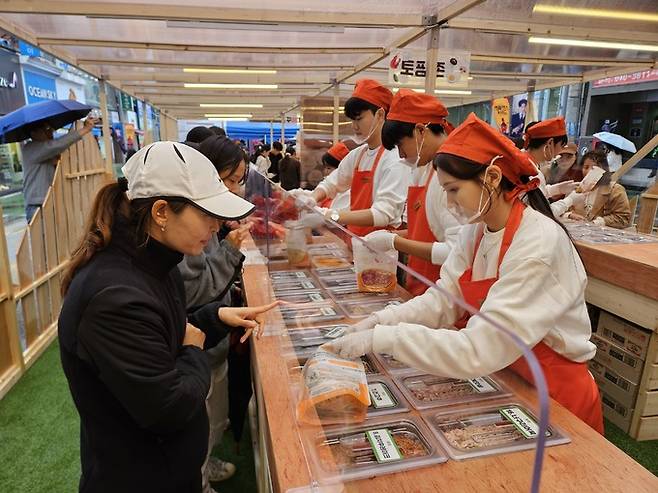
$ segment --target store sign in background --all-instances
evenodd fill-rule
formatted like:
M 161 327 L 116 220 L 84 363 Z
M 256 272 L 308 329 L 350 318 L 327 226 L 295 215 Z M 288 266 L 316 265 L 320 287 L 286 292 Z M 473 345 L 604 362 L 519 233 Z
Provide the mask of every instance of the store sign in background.
M 506 135 L 509 133 L 510 117 L 510 106 L 508 98 L 499 98 L 492 101 L 492 116 L 497 129 L 502 133 Z
M 393 52 L 389 64 L 389 84 L 395 84 L 424 86 L 427 73 L 427 51 L 420 49 L 404 49 Z M 470 53 L 461 51 L 439 51 L 437 55 L 437 87 L 446 87 L 463 88 L 468 86 L 468 80 L 470 69 Z
M 17 55 L 4 51 L 0 51 L 0 115 L 6 114 L 19 108 L 25 104 L 22 78 Z
M 28 104 L 49 100 L 53 100 L 57 99 L 57 92 L 55 79 L 50 77 L 24 70 L 24 75 L 26 98 Z
M 18 43 L 19 47 L 19 50 L 22 55 L 33 57 L 41 57 L 41 52 L 39 48 L 26 42 L 20 39 Z
M 600 79 L 593 82 L 592 85 L 595 88 L 607 87 L 630 84 L 654 81 L 658 80 L 658 69 L 647 70 L 638 72 Z

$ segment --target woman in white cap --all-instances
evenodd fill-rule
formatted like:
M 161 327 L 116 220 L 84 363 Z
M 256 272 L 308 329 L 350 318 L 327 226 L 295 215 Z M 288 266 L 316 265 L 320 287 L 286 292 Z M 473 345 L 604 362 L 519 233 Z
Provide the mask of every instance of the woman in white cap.
M 59 321 L 59 335 L 62 364 L 81 420 L 81 492 L 195 493 L 201 491 L 201 467 L 205 459 L 208 440 L 208 421 L 205 404 L 210 382 L 210 368 L 203 350 L 218 343 L 233 326 L 259 331 L 256 317 L 277 304 L 251 308 L 222 307 L 220 303 L 208 304 L 186 316 L 183 284 L 177 265 L 185 255 L 199 255 L 220 226 L 220 220 L 238 220 L 253 212 L 253 205 L 230 192 L 220 180 L 212 163 L 198 151 L 176 142 L 157 142 L 137 152 L 122 169 L 126 177 L 101 188 L 95 199 L 82 240 L 71 259 L 62 284 L 64 299 Z

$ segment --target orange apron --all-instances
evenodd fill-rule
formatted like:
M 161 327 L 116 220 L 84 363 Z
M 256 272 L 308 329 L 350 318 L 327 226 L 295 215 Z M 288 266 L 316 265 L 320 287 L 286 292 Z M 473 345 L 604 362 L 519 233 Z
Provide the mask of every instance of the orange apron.
M 549 395 L 598 432 L 603 434 L 603 421 L 601 401 L 597 385 L 588 370 L 587 364 L 571 361 L 556 352 L 543 342 L 539 342 L 533 349 L 546 378 Z M 496 277 L 477 281 L 472 281 L 472 267 L 463 273 L 459 280 L 462 296 L 467 303 L 479 309 L 486 298 L 491 287 L 498 279 L 499 271 Z M 516 200 L 507 222 L 498 258 L 498 270 L 511 244 L 522 218 L 525 206 L 522 202 Z M 521 357 L 508 367 L 530 383 L 534 381 L 525 359 Z M 470 316 L 468 314 L 455 324 L 458 328 L 464 328 Z M 473 258 L 474 262 L 482 237 L 481 232 L 475 246 Z
M 350 211 L 370 209 L 372 205 L 374 175 L 380 160 L 385 150 L 383 146 L 380 146 L 375 158 L 372 168 L 368 171 L 360 171 L 359 168 L 361 161 L 367 149 L 365 145 L 357 160 L 352 179 L 350 201 Z M 385 229 L 381 227 L 347 225 L 348 230 L 359 236 L 364 236 L 376 230 Z
M 412 186 L 408 187 L 407 210 L 408 233 L 406 237 L 410 240 L 433 243 L 437 241 L 429 225 L 426 212 L 426 197 L 429 185 L 431 180 L 434 176 L 435 172 L 431 169 L 428 179 L 424 185 Z M 440 271 L 441 266 L 433 264 L 429 261 L 410 255 L 408 261 L 408 267 L 431 280 L 435 281 L 439 279 Z M 417 279 L 407 274 L 406 283 L 406 288 L 414 297 L 424 293 L 428 287 Z

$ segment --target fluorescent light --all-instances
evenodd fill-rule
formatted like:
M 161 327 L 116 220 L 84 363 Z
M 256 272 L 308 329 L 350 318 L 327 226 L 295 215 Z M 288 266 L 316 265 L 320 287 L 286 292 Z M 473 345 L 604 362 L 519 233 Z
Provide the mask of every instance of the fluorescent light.
M 645 12 L 640 12 L 613 10 L 589 8 L 570 7 L 554 5 L 535 5 L 532 12 L 561 15 L 601 18 L 606 18 L 622 20 L 628 20 L 650 22 L 658 22 L 658 14 Z
M 210 73 L 233 74 L 276 74 L 278 71 L 271 69 L 224 69 L 220 68 L 216 69 L 212 68 L 191 68 L 187 67 L 182 70 L 187 73 Z
M 246 104 L 238 103 L 200 103 L 200 108 L 263 108 L 263 104 L 252 104 L 244 103 Z
M 210 121 L 231 121 L 242 122 L 249 121 L 249 119 L 247 118 L 235 117 L 237 118 L 232 117 L 222 118 L 216 118 L 212 117 L 207 119 Z
M 536 37 L 531 36 L 528 41 L 534 44 L 547 44 L 565 46 L 572 46 L 594 48 L 600 48 L 624 50 L 645 51 L 658 52 L 658 45 L 654 45 L 636 44 L 620 42 L 599 41 L 572 39 Z
M 184 87 L 186 88 L 207 89 L 205 88 L 222 89 L 278 89 L 278 84 L 250 84 L 228 83 L 184 83 Z
M 207 114 L 203 115 L 206 117 L 217 118 L 249 118 L 253 117 L 253 115 L 249 113 L 239 114 L 223 114 L 219 113 L 221 114 Z
M 305 111 L 313 111 L 318 110 L 316 111 L 327 110 L 332 110 L 335 108 L 332 106 L 309 106 L 307 107 L 303 107 L 301 108 Z M 340 105 L 339 110 L 339 111 L 343 111 L 345 107 L 341 106 Z
M 473 91 L 469 90 L 455 90 L 441 89 L 437 89 L 436 91 L 435 89 L 435 94 L 452 95 L 471 95 Z
M 313 122 L 303 122 L 303 125 L 309 125 L 328 126 L 333 126 L 333 123 Z M 339 122 L 339 125 L 349 125 L 352 123 L 350 122 Z

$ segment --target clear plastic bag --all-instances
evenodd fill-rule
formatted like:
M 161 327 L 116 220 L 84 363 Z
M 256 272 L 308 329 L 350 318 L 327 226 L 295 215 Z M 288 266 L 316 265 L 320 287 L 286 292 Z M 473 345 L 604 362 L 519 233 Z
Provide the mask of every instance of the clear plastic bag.
M 302 395 L 297 407 L 297 417 L 300 422 L 313 425 L 324 424 L 334 424 L 359 423 L 365 420 L 368 408 L 371 403 L 364 365 L 361 361 L 345 360 L 325 351 L 319 350 L 306 363 L 302 371 L 303 381 Z
M 310 254 L 309 256 L 306 232 L 304 228 L 292 228 L 287 230 L 286 239 L 286 248 L 289 265 L 296 267 L 306 267 L 310 266 Z
M 396 250 L 390 250 L 386 252 L 381 252 L 373 253 L 364 245 L 358 240 L 353 238 L 352 241 L 354 262 L 359 290 L 363 292 L 373 292 L 378 293 L 391 292 L 397 287 L 397 280 L 396 275 L 398 254 Z

